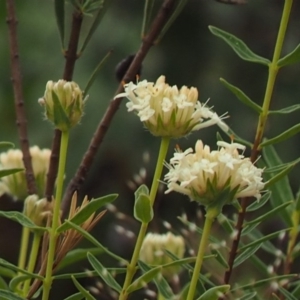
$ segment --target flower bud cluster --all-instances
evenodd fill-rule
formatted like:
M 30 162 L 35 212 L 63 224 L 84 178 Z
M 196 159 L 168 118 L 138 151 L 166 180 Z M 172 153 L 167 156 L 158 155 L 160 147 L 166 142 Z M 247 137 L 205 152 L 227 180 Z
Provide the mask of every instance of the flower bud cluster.
M 83 93 L 78 85 L 74 82 L 69 82 L 64 80 L 60 80 L 56 82 L 50 81 L 47 82 L 44 97 L 39 99 L 39 103 L 45 107 L 45 114 L 46 118 L 54 123 L 56 127 L 62 131 L 66 131 L 78 124 L 83 114 L 83 105 L 84 107 Z
M 165 234 L 148 233 L 144 239 L 140 253 L 140 260 L 150 265 L 155 266 L 167 264 L 172 262 L 173 260 L 166 254 L 165 250 L 169 251 L 179 258 L 183 258 L 185 250 L 185 244 L 184 239 L 180 236 L 176 236 L 169 232 Z M 163 269 L 162 273 L 167 277 L 171 277 L 179 271 L 179 268 L 174 266 Z

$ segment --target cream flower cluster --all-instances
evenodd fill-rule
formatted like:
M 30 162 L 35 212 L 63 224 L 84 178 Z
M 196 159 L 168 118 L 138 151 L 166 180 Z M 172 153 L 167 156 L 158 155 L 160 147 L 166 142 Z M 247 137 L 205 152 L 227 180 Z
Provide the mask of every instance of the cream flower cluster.
M 256 167 L 252 164 L 249 158 L 245 158 L 238 150 L 244 150 L 246 146 L 236 143 L 227 143 L 222 141 L 216 142 L 220 149 L 212 151 L 199 140 L 196 144 L 195 148 L 195 152 L 190 148 L 183 152 L 176 152 L 168 165 L 169 171 L 165 176 L 168 187 L 167 193 L 175 191 L 188 195 L 193 200 L 199 201 L 202 204 L 207 205 L 215 201 L 218 196 L 226 190 L 231 193 L 230 195 L 231 199 L 227 199 L 226 203 L 230 203 L 234 198 L 247 197 L 253 196 L 260 200 L 261 195 L 260 192 L 263 188 L 262 175 L 263 170 Z
M 30 153 L 32 160 L 33 171 L 35 179 L 37 184 L 39 197 L 43 195 L 46 182 L 46 176 L 48 171 L 51 152 L 49 149 L 41 149 L 37 146 L 30 147 Z M 1 178 L 0 187 L 0 195 L 6 193 L 10 194 L 16 198 L 24 200 L 27 195 L 27 189 L 26 184 L 25 175 L 24 171 Z M 0 154 L 0 169 L 24 168 L 22 150 L 14 149 Z
M 185 250 L 185 244 L 184 239 L 180 236 L 176 236 L 170 232 L 166 233 L 167 234 L 148 233 L 144 239 L 140 253 L 140 260 L 150 265 L 155 266 L 171 263 L 173 260 L 166 254 L 165 249 L 171 252 L 179 258 L 183 258 Z M 174 276 L 179 270 L 179 268 L 173 266 L 162 270 L 164 276 L 170 277 Z
M 129 111 L 135 111 L 141 120 L 154 136 L 181 137 L 186 135 L 192 131 L 200 129 L 217 124 L 222 130 L 227 131 L 228 127 L 221 119 L 225 117 L 220 117 L 204 104 L 201 104 L 198 100 L 198 90 L 194 87 L 189 88 L 184 86 L 179 90 L 176 85 L 170 87 L 165 81 L 165 76 L 160 76 L 155 83 L 144 80 L 137 83 L 130 82 L 124 85 L 125 92 L 117 95 L 115 98 L 126 97 L 130 100 L 126 105 Z

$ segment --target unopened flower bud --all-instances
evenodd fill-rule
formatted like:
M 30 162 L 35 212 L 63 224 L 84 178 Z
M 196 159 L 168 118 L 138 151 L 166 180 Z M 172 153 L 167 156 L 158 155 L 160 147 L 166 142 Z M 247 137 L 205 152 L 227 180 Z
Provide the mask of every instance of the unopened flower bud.
M 57 128 L 62 131 L 66 131 L 78 124 L 83 114 L 83 105 L 84 107 L 83 93 L 79 87 L 75 82 L 69 82 L 64 80 L 60 80 L 57 82 L 49 81 L 47 82 L 44 97 L 39 99 L 39 103 L 45 107 L 45 114 L 46 118 L 53 122 Z
M 24 208 L 24 215 L 28 217 L 30 219 L 38 226 L 45 226 L 48 215 L 50 215 L 52 211 L 52 206 L 51 202 L 48 202 L 46 198 L 40 199 L 40 201 L 37 195 L 30 195 L 25 199 Z
M 184 239 L 180 236 L 176 236 L 169 232 L 166 234 L 162 234 L 148 233 L 145 238 L 140 252 L 140 260 L 150 265 L 155 266 L 167 264 L 172 262 L 173 260 L 166 254 L 165 250 L 169 251 L 179 258 L 183 258 L 185 250 L 185 246 Z M 171 278 L 181 270 L 178 266 L 170 266 L 172 267 L 163 268 L 162 274 L 168 278 Z

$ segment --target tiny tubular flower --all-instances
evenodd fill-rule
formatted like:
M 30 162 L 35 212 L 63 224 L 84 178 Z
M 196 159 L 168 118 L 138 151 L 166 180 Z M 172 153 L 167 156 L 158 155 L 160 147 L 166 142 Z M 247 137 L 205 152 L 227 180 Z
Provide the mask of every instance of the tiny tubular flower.
M 37 146 L 30 147 L 30 153 L 32 161 L 33 171 L 37 186 L 37 193 L 41 198 L 43 195 L 46 183 L 46 176 L 48 171 L 51 152 L 49 149 L 41 149 Z M 11 195 L 15 198 L 20 200 L 24 200 L 27 195 L 27 189 L 25 175 L 24 171 L 22 171 L 17 173 L 1 178 L 0 185 L 0 195 L 6 193 Z M 0 169 L 24 168 L 22 151 L 18 149 L 12 149 L 0 154 Z
M 24 215 L 28 217 L 30 219 L 38 226 L 45 226 L 48 216 L 52 214 L 52 203 L 46 200 L 48 199 L 45 198 L 41 199 L 36 195 L 30 195 L 25 199 L 24 204 Z
M 173 137 L 178 138 L 186 135 L 193 131 L 217 124 L 222 130 L 227 131 L 228 127 L 222 120 L 225 116 L 220 117 L 207 106 L 207 102 L 203 104 L 198 101 L 198 90 L 194 87 L 189 88 L 184 86 L 179 89 L 175 86 L 169 86 L 165 81 L 165 76 L 160 76 L 155 83 L 144 80 L 137 83 L 130 82 L 124 85 L 124 93 L 120 93 L 114 98 L 127 97 L 130 101 L 126 104 L 128 111 L 135 111 L 140 119 L 153 135 L 158 136 Z
M 63 131 L 68 130 L 78 124 L 83 114 L 83 108 L 85 100 L 83 98 L 83 93 L 77 83 L 73 82 L 74 81 L 69 82 L 64 80 L 58 80 L 57 82 L 49 81 L 47 82 L 44 97 L 39 99 L 38 102 L 43 106 L 45 106 L 45 114 L 46 118 L 53 122 L 57 128 Z
M 263 188 L 262 175 L 263 169 L 258 168 L 252 164 L 249 158 L 245 158 L 243 154 L 240 154 L 238 150 L 245 150 L 245 146 L 237 143 L 227 143 L 222 141 L 216 142 L 220 149 L 212 151 L 200 140 L 196 142 L 195 152 L 190 148 L 182 152 L 175 152 L 174 156 L 166 165 L 169 170 L 164 179 L 167 183 L 168 188 L 165 193 L 176 191 L 188 195 L 191 199 L 199 202 L 204 205 L 209 205 L 218 199 L 218 196 L 227 191 L 227 199 L 225 204 L 231 203 L 234 199 L 242 197 L 253 197 L 260 199 L 261 195 L 260 192 Z
M 170 232 L 169 232 L 165 234 L 148 233 L 144 239 L 140 253 L 140 260 L 150 265 L 155 266 L 167 264 L 172 262 L 173 260 L 166 254 L 165 249 L 171 252 L 180 259 L 183 258 L 185 250 L 185 244 L 184 239 L 180 236 L 176 236 Z M 162 274 L 168 278 L 171 278 L 181 270 L 177 266 L 172 266 L 163 269 Z

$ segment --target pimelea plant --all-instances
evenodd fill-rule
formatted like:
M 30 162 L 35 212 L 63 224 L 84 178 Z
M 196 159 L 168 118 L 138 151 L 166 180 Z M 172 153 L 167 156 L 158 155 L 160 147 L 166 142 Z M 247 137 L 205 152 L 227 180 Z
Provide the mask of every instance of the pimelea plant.
M 75 174 L 68 174 L 67 164 L 76 145 L 81 145 L 80 137 L 70 147 L 70 138 L 79 125 L 85 127 L 84 114 L 89 119 L 94 112 L 99 119 L 99 110 L 85 113 L 88 103 L 99 97 L 90 89 L 111 51 L 101 60 L 83 88 L 82 77 L 75 78 L 74 69 L 78 60 L 94 37 L 104 15 L 110 13 L 109 0 L 53 0 L 54 13 L 65 60 L 62 79 L 47 79 L 40 88 L 40 97 L 36 101 L 44 110 L 44 118 L 53 126 L 53 140 L 49 149 L 30 145 L 28 126 L 32 120 L 26 118 L 27 103 L 24 99 L 21 73 L 17 29 L 17 9 L 13 0 L 6 0 L 6 7 L 12 82 L 20 150 L 10 142 L 1 142 L 0 167 L 0 218 L 16 222 L 21 228 L 16 245 L 0 240 L 0 255 L 2 246 L 18 249 L 18 259 L 0 256 L 0 299 L 18 300 L 31 299 L 58 299 L 75 300 L 111 299 L 206 300 L 229 299 L 300 299 L 299 269 L 297 263 L 299 251 L 300 193 L 295 193 L 289 182 L 288 174 L 299 163 L 299 158 L 283 164 L 275 145 L 284 142 L 299 133 L 299 124 L 293 124 L 286 130 L 281 122 L 268 122 L 278 130 L 278 136 L 270 136 L 266 128 L 270 115 L 293 115 L 300 107 L 295 95 L 293 105 L 275 110 L 271 109 L 277 75 L 282 68 L 300 63 L 300 45 L 286 55 L 282 53 L 293 4 L 292 0 L 282 1 L 282 13 L 271 59 L 257 55 L 239 38 L 214 26 L 207 27 L 213 35 L 224 40 L 242 60 L 262 65 L 268 74 L 261 100 L 254 101 L 239 88 L 221 78 L 221 83 L 256 116 L 255 133 L 253 140 L 238 135 L 230 125 L 235 118 L 245 127 L 247 116 L 236 115 L 228 109 L 220 112 L 213 101 L 201 98 L 197 87 L 189 85 L 189 80 L 183 84 L 171 83 L 170 75 L 162 71 L 151 78 L 143 78 L 143 63 L 151 49 L 164 43 L 163 37 L 185 7 L 186 0 L 146 1 L 142 14 L 142 39 L 140 47 L 117 66 L 116 74 L 120 83 L 102 116 Z M 145 134 L 160 142 L 156 161 L 153 174 L 150 167 L 143 167 L 130 183 L 134 203 L 131 214 L 124 214 L 119 207 L 124 207 L 124 190 L 120 188 L 107 195 L 104 188 L 100 197 L 91 189 L 83 189 L 96 160 L 96 155 L 122 101 L 127 101 L 126 106 L 132 117 L 140 120 L 137 126 L 145 130 Z M 179 199 L 184 203 L 174 224 L 160 218 L 159 204 L 166 199 L 169 204 L 168 214 L 173 215 Z M 225 0 L 215 5 L 244 5 L 242 9 L 247 9 L 246 0 Z M 110 232 L 109 243 L 102 242 L 97 234 L 90 232 L 96 227 L 102 232 Z M 217 140 L 209 146 L 205 134 L 209 126 Z M 110 226 L 105 218 L 113 213 L 116 233 L 112 234 Z M 0 226 L 0 233 L 13 234 L 11 226 Z M 114 148 L 122 149 L 121 136 L 114 140 Z M 13 210 L 2 208 L 6 202 L 17 207 Z M 197 212 L 192 216 L 184 211 L 189 206 Z M 114 176 L 108 167 L 102 176 Z M 276 217 L 276 226 L 265 227 Z M 122 134 L 126 135 L 127 125 L 122 123 Z M 176 31 L 176 42 L 180 43 L 180 32 Z M 175 150 L 173 154 L 169 153 L 170 143 Z M 124 2 L 114 3 L 122 9 Z M 48 65 L 49 77 L 53 77 L 51 70 Z M 64 27 L 71 20 L 70 29 Z M 67 279 L 71 288 L 65 288 Z M 70 37 L 66 46 L 66 34 Z M 196 143 L 190 140 L 196 135 Z

